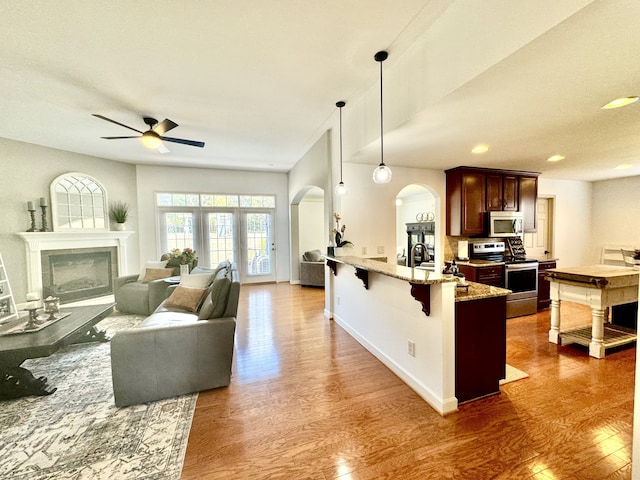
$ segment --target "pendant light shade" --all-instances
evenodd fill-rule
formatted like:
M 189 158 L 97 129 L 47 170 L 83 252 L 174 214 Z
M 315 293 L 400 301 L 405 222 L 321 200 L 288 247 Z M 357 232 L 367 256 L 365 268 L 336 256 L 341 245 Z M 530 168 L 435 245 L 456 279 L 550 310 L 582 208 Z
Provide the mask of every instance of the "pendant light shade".
M 391 169 L 384 164 L 384 144 L 383 137 L 384 133 L 383 122 L 383 87 L 382 66 L 382 62 L 388 58 L 388 52 L 384 51 L 380 51 L 375 54 L 374 58 L 380 65 L 380 140 L 381 148 L 380 163 L 373 173 L 373 179 L 375 183 L 380 184 L 389 183 L 392 177 Z
M 335 188 L 335 194 L 338 196 L 345 196 L 348 192 L 344 183 L 343 180 L 342 163 L 343 165 L 342 152 L 342 109 L 347 103 L 343 101 L 340 101 L 335 104 L 339 108 L 340 118 L 339 139 L 340 161 L 340 180 L 339 184 Z

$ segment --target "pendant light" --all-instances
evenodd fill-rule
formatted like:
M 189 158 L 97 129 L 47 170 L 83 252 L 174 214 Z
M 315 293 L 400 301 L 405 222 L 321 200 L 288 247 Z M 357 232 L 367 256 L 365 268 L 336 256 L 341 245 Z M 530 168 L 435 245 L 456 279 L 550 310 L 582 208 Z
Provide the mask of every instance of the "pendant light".
M 378 51 L 373 58 L 380 63 L 380 129 L 381 159 L 379 166 L 373 171 L 373 179 L 375 183 L 380 184 L 390 183 L 392 175 L 391 169 L 384 164 L 384 147 L 383 136 L 384 132 L 383 125 L 383 99 L 382 66 L 382 62 L 388 58 L 388 52 L 384 51 Z
M 348 192 L 344 184 L 343 179 L 343 175 L 342 166 L 343 162 L 342 153 L 342 109 L 347 103 L 343 101 L 340 101 L 335 104 L 339 108 L 340 116 L 340 128 L 339 132 L 340 138 L 339 142 L 340 148 L 340 180 L 339 184 L 335 188 L 335 194 L 338 196 L 345 196 Z

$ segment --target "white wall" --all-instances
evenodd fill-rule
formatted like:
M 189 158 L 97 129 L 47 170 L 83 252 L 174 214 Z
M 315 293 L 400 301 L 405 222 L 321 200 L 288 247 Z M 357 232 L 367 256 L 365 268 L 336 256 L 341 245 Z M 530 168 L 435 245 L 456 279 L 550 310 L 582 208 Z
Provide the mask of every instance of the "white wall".
M 277 281 L 289 281 L 289 257 L 290 253 L 289 238 L 289 214 L 287 190 L 287 175 L 283 173 L 257 172 L 192 168 L 148 166 L 138 165 L 136 169 L 137 173 L 137 196 L 139 215 L 140 261 L 159 258 L 161 254 L 158 237 L 157 218 L 154 197 L 155 192 L 181 192 L 233 194 L 267 194 L 276 196 L 276 225 L 275 236 L 277 261 L 276 265 Z
M 593 222 L 592 235 L 592 244 L 598 255 L 605 244 L 631 246 L 640 248 L 640 202 L 640 176 L 631 177 L 597 182 L 593 182 L 593 201 L 592 218 Z
M 317 249 L 324 253 L 326 249 L 327 241 L 325 234 L 324 209 L 324 197 L 312 197 L 306 196 L 299 204 L 298 213 L 299 211 L 299 252 L 303 253 L 306 251 Z
M 135 167 L 131 165 L 98 158 L 0 138 L 0 202 L 2 209 L 0 228 L 0 251 L 3 256 L 14 296 L 18 303 L 25 302 L 27 289 L 27 269 L 24 243 L 15 232 L 23 232 L 30 228 L 30 218 L 26 209 L 26 201 L 36 201 L 41 197 L 50 197 L 49 190 L 51 182 L 61 174 L 71 172 L 80 172 L 94 177 L 106 188 L 108 201 L 126 201 L 133 209 L 126 228 L 138 231 L 138 219 L 135 177 Z M 139 262 L 137 249 L 138 235 L 134 234 L 128 240 L 128 269 L 136 268 Z M 36 211 L 36 228 L 42 227 L 40 218 L 41 210 Z M 48 225 L 51 229 L 51 209 L 48 209 Z
M 343 198 L 340 213 L 346 227 L 345 238 L 355 243 L 353 253 L 360 256 L 364 246 L 367 250 L 367 255 L 385 255 L 390 262 L 395 262 L 397 243 L 395 198 L 406 185 L 415 184 L 427 187 L 435 198 L 436 236 L 436 262 L 442 264 L 445 227 L 445 175 L 443 171 L 424 169 L 412 169 L 390 166 L 393 173 L 391 182 L 384 185 L 376 185 L 372 179 L 373 166 L 349 163 L 344 165 L 344 177 L 350 191 L 349 195 Z
M 564 180 L 556 180 L 539 177 L 538 196 L 554 198 L 553 241 L 553 254 L 558 260 L 558 267 L 583 266 L 599 262 L 599 257 L 594 254 L 597 250 L 592 237 L 592 183 L 588 182 Z

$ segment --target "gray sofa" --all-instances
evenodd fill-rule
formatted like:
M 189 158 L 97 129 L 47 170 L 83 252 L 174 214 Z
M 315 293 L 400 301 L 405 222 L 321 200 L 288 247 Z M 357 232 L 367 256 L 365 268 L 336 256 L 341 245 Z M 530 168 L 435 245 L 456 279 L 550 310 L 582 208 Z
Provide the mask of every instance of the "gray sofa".
M 325 265 L 324 258 L 320 250 L 312 250 L 304 253 L 300 265 L 300 284 L 303 286 L 325 287 Z
M 139 325 L 133 328 L 117 332 L 111 340 L 111 358 L 112 378 L 116 407 L 143 403 L 229 385 L 233 357 L 235 328 L 240 286 L 236 265 L 224 261 L 214 272 L 215 276 L 199 308 L 194 312 L 169 306 L 171 296 L 162 302 L 155 311 Z M 198 267 L 191 273 L 202 273 L 208 270 Z M 171 286 L 168 291 L 173 291 L 178 286 Z

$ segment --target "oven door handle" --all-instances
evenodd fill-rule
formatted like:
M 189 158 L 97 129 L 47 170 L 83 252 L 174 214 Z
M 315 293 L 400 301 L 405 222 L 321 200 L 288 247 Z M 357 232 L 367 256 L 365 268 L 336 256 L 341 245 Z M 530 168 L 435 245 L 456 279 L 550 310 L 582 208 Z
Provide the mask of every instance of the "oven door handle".
M 513 271 L 522 270 L 538 270 L 538 264 L 536 263 L 522 263 L 520 264 L 507 264 L 505 265 L 505 269 Z

